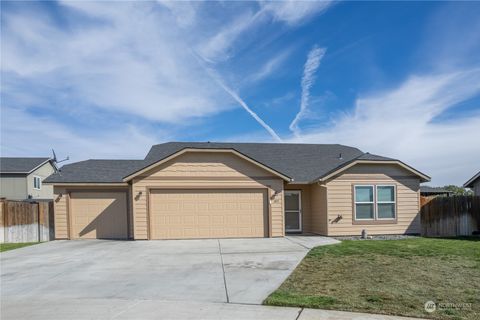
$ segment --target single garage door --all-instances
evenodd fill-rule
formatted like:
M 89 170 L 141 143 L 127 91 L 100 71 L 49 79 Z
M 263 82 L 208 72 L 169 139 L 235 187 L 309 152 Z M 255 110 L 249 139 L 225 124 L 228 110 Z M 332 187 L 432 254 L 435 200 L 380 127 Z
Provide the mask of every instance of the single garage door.
M 267 230 L 268 222 L 267 218 L 266 191 L 259 189 L 248 189 L 212 190 L 152 190 L 150 206 L 150 239 L 176 239 L 254 237 L 264 237 L 268 234 Z
M 98 239 L 124 239 L 128 238 L 127 205 L 127 192 L 107 192 L 100 191 L 96 192 L 72 192 L 70 201 L 71 209 L 71 238 Z

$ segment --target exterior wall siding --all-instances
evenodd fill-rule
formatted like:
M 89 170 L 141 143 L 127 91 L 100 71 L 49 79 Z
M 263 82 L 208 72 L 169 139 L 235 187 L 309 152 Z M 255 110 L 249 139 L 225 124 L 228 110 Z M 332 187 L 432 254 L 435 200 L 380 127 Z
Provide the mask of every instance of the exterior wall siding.
M 6 198 L 12 200 L 23 200 L 27 198 L 27 178 L 25 175 L 19 176 L 21 175 L 2 175 L 0 178 L 0 197 Z
M 27 177 L 27 195 L 31 195 L 33 199 L 52 199 L 53 195 L 53 186 L 51 185 L 43 184 L 43 180 L 55 172 L 54 167 L 49 163 L 47 163 L 42 166 L 31 173 Z M 34 189 L 34 176 L 40 177 L 42 182 L 40 190 Z
M 310 229 L 310 232 L 323 235 L 327 235 L 327 215 L 327 187 L 324 185 L 320 185 L 315 183 L 311 185 L 311 203 L 312 217 Z
M 474 195 L 480 196 L 480 178 L 474 183 L 473 188 Z
M 283 181 L 265 170 L 237 156 L 227 152 L 221 153 L 196 152 L 192 153 L 187 152 L 135 178 L 132 184 L 132 194 L 134 235 L 134 239 L 149 239 L 149 223 L 148 210 L 149 206 L 149 189 L 161 188 L 170 189 L 183 189 L 206 188 L 217 189 L 240 188 L 258 188 L 267 189 L 270 205 L 271 219 L 269 223 L 270 236 L 275 237 L 284 236 L 283 205 Z
M 420 208 L 419 199 L 419 186 L 420 182 L 418 177 L 414 176 L 406 170 L 396 165 L 380 165 L 358 164 L 326 182 L 327 191 L 328 225 L 328 236 L 360 235 L 364 228 L 368 234 L 393 234 L 420 233 L 420 221 L 419 212 Z M 353 224 L 353 184 L 391 184 L 396 186 L 396 195 L 397 219 L 396 223 L 384 224 Z
M 68 198 L 69 196 L 66 191 L 65 187 L 54 186 L 54 217 L 55 235 L 55 239 L 68 239 L 69 237 L 68 210 Z

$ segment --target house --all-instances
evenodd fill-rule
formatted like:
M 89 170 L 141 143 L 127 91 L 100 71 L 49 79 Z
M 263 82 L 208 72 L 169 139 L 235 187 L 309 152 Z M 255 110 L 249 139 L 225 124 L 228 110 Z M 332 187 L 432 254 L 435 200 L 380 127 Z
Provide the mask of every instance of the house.
M 424 186 L 420 186 L 420 192 L 421 196 L 427 197 L 442 196 L 448 196 L 446 197 L 453 195 L 453 192 L 446 189 L 442 187 L 436 187 Z
M 53 186 L 43 184 L 44 179 L 51 175 L 56 171 L 56 167 L 52 159 L 48 158 L 16 157 L 0 157 L 0 197 L 12 200 L 39 199 L 53 199 Z
M 462 186 L 465 188 L 471 188 L 474 193 L 474 195 L 480 196 L 480 172 L 479 172 L 470 179 Z
M 356 148 L 334 144 L 220 143 L 170 142 L 153 146 L 143 160 L 88 160 L 67 165 L 44 181 L 54 186 L 55 230 L 57 239 L 97 238 L 170 239 L 255 237 L 280 237 L 288 233 L 312 233 L 329 236 L 358 235 L 364 230 L 371 234 L 416 234 L 420 232 L 419 208 L 420 183 L 431 180 L 428 176 L 398 160 L 362 152 Z

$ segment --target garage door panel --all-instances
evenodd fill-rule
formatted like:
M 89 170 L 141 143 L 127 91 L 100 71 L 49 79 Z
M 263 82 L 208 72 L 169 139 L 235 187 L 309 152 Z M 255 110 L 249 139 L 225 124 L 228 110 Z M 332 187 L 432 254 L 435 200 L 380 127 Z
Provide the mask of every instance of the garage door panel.
M 152 239 L 204 238 L 253 237 L 263 237 L 267 235 L 266 202 L 266 192 L 259 189 L 233 189 L 231 190 L 155 190 L 151 191 L 150 222 Z
M 93 239 L 97 238 L 106 239 L 124 239 L 128 238 L 127 207 L 127 199 L 126 192 L 72 192 L 70 198 L 72 224 L 71 222 L 71 238 L 80 238 Z

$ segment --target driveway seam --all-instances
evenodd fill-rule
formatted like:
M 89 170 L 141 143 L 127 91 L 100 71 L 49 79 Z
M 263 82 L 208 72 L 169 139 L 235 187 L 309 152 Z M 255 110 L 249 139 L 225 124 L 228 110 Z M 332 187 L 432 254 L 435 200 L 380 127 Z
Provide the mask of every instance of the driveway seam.
M 303 306 L 299 311 L 297 316 L 295 320 L 298 320 L 300 317 L 304 309 Z
M 137 302 L 136 300 L 134 304 L 133 302 L 133 304 L 129 306 L 125 309 L 117 313 L 111 317 L 110 318 L 110 319 L 114 319 L 119 317 L 119 316 L 123 314 L 134 307 L 143 302 L 142 300 L 138 300 Z
M 225 291 L 226 297 L 226 302 L 229 303 L 230 303 L 229 298 L 227 286 L 226 279 L 224 264 L 222 252 L 220 241 L 221 240 L 217 240 L 219 249 L 219 252 L 221 260 L 222 269 L 224 284 Z
M 285 238 L 291 242 L 304 248 L 308 250 L 310 250 L 312 249 L 300 243 L 298 243 L 292 240 L 287 236 Z

